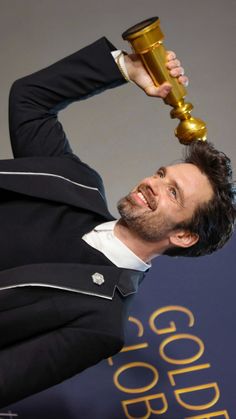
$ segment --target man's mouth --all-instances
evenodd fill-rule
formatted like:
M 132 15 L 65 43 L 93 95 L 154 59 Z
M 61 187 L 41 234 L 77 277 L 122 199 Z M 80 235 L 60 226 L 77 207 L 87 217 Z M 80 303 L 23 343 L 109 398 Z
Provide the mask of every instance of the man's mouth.
M 152 210 L 153 212 L 157 207 L 157 205 L 152 192 L 147 189 L 149 188 L 139 187 L 138 190 L 134 191 L 133 193 L 133 197 L 138 204 L 146 207 Z
M 142 204 L 140 205 L 143 205 L 147 207 L 149 207 L 149 204 L 147 200 L 143 194 L 143 193 L 139 191 L 134 193 L 136 196 L 134 197 L 138 198 L 136 200 Z

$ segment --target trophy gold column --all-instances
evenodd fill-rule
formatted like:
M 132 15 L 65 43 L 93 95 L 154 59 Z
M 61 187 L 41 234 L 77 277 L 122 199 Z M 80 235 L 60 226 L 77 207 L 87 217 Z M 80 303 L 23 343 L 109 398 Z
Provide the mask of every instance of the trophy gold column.
M 170 76 L 168 69 L 166 67 L 166 51 L 163 42 L 164 36 L 160 28 L 160 21 L 158 17 L 152 17 L 133 26 L 127 30 L 122 35 L 123 39 L 129 41 L 135 53 L 139 54 L 148 72 L 157 86 L 167 81 L 172 85 L 172 89 L 164 101 L 167 104 L 172 106 L 173 108 L 170 113 L 171 117 L 180 119 L 180 123 L 175 130 L 175 134 L 181 143 L 186 145 L 196 140 L 205 141 L 207 132 L 205 123 L 201 120 L 192 116 L 191 112 L 193 108 L 192 104 L 184 101 L 187 92 L 183 85 L 180 84 L 176 78 Z

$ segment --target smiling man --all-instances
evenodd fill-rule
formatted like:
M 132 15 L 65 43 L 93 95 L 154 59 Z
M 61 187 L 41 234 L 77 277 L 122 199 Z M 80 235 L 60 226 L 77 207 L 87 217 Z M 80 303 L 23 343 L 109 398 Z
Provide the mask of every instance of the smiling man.
M 118 205 L 121 217 L 118 221 L 108 212 L 102 180 L 98 173 L 83 162 L 73 153 L 57 115 L 68 104 L 126 83 L 129 78 L 150 96 L 165 98 L 172 87 L 166 83 L 156 88 L 136 55 L 124 55 L 105 39 L 101 38 L 91 45 L 42 70 L 15 82 L 11 88 L 9 114 L 11 143 L 15 159 L 0 161 L 0 183 L 1 193 L 0 216 L 0 308 L 0 408 L 58 383 L 118 352 L 124 344 L 124 329 L 127 321 L 129 304 L 153 258 L 158 254 L 197 256 L 210 253 L 223 245 L 232 234 L 235 217 L 234 191 L 229 159 L 209 144 L 199 142 L 188 147 L 187 155 L 181 164 L 160 168 L 156 173 L 140 182 Z M 188 81 L 174 52 L 167 54 L 167 66 L 171 75 L 186 85 Z
M 212 144 L 197 142 L 187 147 L 184 163 L 161 168 L 152 176 L 144 179 L 125 197 L 118 202 L 118 207 L 121 217 L 115 227 L 115 234 L 144 261 L 149 261 L 157 255 L 164 254 L 175 256 L 198 256 L 211 253 L 220 248 L 226 243 L 233 233 L 236 212 L 235 207 L 235 185 L 232 179 L 232 172 L 229 158 L 223 153 L 216 150 Z
M 192 217 L 195 211 L 199 206 L 209 202 L 213 196 L 213 189 L 206 175 L 201 172 L 195 165 L 186 163 L 167 167 L 162 167 L 151 177 L 145 179 L 127 196 L 119 201 L 118 206 L 121 218 L 117 224 L 115 230 L 116 235 L 143 260 L 149 261 L 157 255 L 165 253 L 170 247 L 179 246 L 184 248 L 192 246 L 199 240 L 199 235 L 183 227 L 181 229 L 181 224 Z M 135 247 L 135 237 L 137 237 L 139 242 Z

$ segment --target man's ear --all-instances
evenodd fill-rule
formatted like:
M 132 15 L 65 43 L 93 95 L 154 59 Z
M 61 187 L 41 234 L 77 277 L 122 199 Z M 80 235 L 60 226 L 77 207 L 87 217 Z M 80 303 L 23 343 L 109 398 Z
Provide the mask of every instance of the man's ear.
M 170 244 L 173 246 L 177 246 L 185 248 L 190 247 L 197 243 L 199 239 L 199 235 L 195 233 L 193 233 L 187 230 L 178 230 L 180 231 L 173 232 L 169 238 Z

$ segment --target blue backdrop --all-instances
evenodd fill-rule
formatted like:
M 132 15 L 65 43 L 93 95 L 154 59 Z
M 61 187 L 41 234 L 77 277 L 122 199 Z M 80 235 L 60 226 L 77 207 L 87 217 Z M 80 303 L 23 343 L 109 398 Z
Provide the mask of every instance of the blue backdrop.
M 23 419 L 47 419 L 51 418 L 70 419 L 86 418 L 91 419 L 156 418 L 171 419 L 194 418 L 202 419 L 215 418 L 235 418 L 235 387 L 234 380 L 236 371 L 235 362 L 235 316 L 236 310 L 235 294 L 236 286 L 235 282 L 236 272 L 235 262 L 236 234 L 233 239 L 220 251 L 211 256 L 194 259 L 161 257 L 156 259 L 134 302 L 127 329 L 126 347 L 116 356 L 55 387 L 17 403 L 4 410 L 0 415 L 0 419 L 8 417 Z

